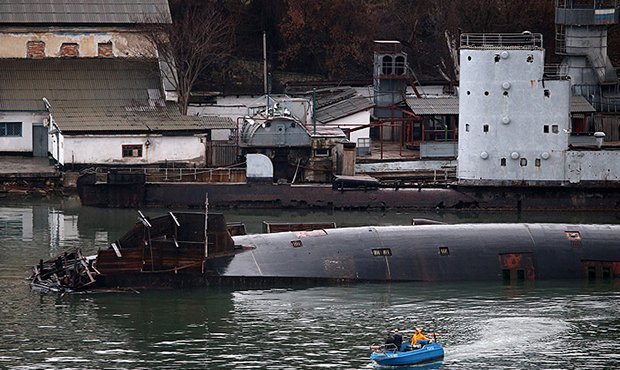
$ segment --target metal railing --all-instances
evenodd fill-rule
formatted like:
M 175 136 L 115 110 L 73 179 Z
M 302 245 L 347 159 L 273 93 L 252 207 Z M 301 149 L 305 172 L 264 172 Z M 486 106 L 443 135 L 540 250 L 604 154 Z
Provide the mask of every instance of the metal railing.
M 97 177 L 98 181 L 105 181 L 104 179 L 108 173 L 140 173 L 144 174 L 147 182 L 200 182 L 217 183 L 246 182 L 245 168 L 151 168 L 121 167 L 115 168 L 96 168 Z
M 564 80 L 569 78 L 568 73 L 568 68 L 566 65 L 556 64 L 546 64 L 544 67 L 544 79 L 560 79 Z
M 461 48 L 466 47 L 480 48 L 499 47 L 530 47 L 543 48 L 543 39 L 542 34 L 525 31 L 521 33 L 465 33 L 460 36 L 460 44 Z

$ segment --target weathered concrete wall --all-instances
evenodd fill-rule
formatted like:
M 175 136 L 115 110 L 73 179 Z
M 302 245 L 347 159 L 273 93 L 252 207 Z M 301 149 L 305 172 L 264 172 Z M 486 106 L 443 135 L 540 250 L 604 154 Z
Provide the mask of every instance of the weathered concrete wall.
M 64 145 L 61 149 L 64 153 L 64 164 L 89 164 L 140 165 L 158 163 L 169 161 L 175 161 L 192 162 L 204 167 L 206 159 L 206 151 L 204 142 L 200 137 L 186 136 L 155 136 L 135 135 L 105 135 L 99 136 L 85 135 L 77 136 L 64 136 Z M 122 145 L 137 145 L 142 147 L 142 157 L 123 157 Z M 145 145 L 148 139 L 149 145 Z
M 34 123 L 42 124 L 47 116 L 39 113 L 19 112 L 0 112 L 0 123 L 5 122 L 17 122 L 22 124 L 22 132 L 21 136 L 0 136 L 0 152 L 32 152 L 33 148 L 33 139 L 32 135 Z
M 143 36 L 135 32 L 112 30 L 93 30 L 89 31 L 73 29 L 67 30 L 56 30 L 52 31 L 43 29 L 38 31 L 20 30 L 7 31 L 0 33 L 0 58 L 31 58 L 54 57 L 141 57 L 156 55 L 153 49 Z M 77 45 L 77 55 L 68 55 L 72 48 L 71 44 Z

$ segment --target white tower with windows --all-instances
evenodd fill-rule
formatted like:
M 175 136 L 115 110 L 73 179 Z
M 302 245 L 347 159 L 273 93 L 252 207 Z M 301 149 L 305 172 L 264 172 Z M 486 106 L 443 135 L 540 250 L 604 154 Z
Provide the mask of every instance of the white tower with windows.
M 545 71 L 542 35 L 526 32 L 518 34 L 465 34 L 461 35 L 460 62 L 458 170 L 459 185 L 537 185 L 562 183 L 566 180 L 565 160 L 570 132 L 569 106 L 570 102 L 570 81 L 564 76 L 558 75 L 557 71 Z

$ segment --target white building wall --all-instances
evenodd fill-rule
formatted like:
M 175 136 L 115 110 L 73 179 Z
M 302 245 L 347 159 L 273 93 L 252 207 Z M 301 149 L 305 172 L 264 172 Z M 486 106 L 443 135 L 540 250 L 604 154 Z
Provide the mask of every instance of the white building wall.
M 191 136 L 169 136 L 123 135 L 105 136 L 83 135 L 64 135 L 64 146 L 60 149 L 64 157 L 64 165 L 75 164 L 139 165 L 158 163 L 169 161 L 175 161 L 192 162 L 204 166 L 206 159 L 205 137 Z M 122 145 L 142 145 L 142 157 L 122 157 Z M 149 145 L 145 145 L 148 139 Z
M 33 124 L 35 123 L 42 124 L 46 116 L 40 113 L 14 112 L 5 112 L 0 114 L 0 122 L 22 122 L 22 134 L 20 137 L 12 136 L 4 137 L 0 136 L 0 152 L 33 152 Z
M 544 60 L 544 50 L 535 48 L 496 50 L 462 48 L 460 52 L 461 64 L 459 111 L 459 132 L 458 173 L 459 181 L 464 184 L 507 183 L 516 182 L 564 181 L 564 152 L 568 148 L 570 87 L 568 80 L 543 80 Z
M 353 142 L 357 144 L 359 138 L 370 138 L 370 129 L 368 125 L 370 124 L 370 110 L 366 110 L 368 111 L 363 111 L 332 121 L 327 124 L 330 126 L 336 126 L 343 129 L 348 129 L 350 130 L 362 126 L 366 126 L 365 128 L 350 132 L 349 135 L 349 141 Z

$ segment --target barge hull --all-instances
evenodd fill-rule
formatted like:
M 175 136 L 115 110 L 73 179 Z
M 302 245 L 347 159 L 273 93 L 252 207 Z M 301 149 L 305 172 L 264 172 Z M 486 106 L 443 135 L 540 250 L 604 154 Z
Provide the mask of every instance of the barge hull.
M 499 210 L 522 211 L 614 211 L 620 210 L 620 189 L 615 188 L 525 187 L 496 188 L 491 187 L 403 188 L 393 188 L 338 190 L 329 185 L 315 184 L 301 185 L 261 183 L 165 183 L 119 184 L 95 183 L 81 177 L 78 183 L 78 194 L 83 205 L 90 206 L 118 208 L 159 207 L 186 207 L 203 208 L 207 193 L 210 206 L 218 208 L 262 208 L 285 209 L 289 208 L 344 209 L 407 209 L 430 210 Z

